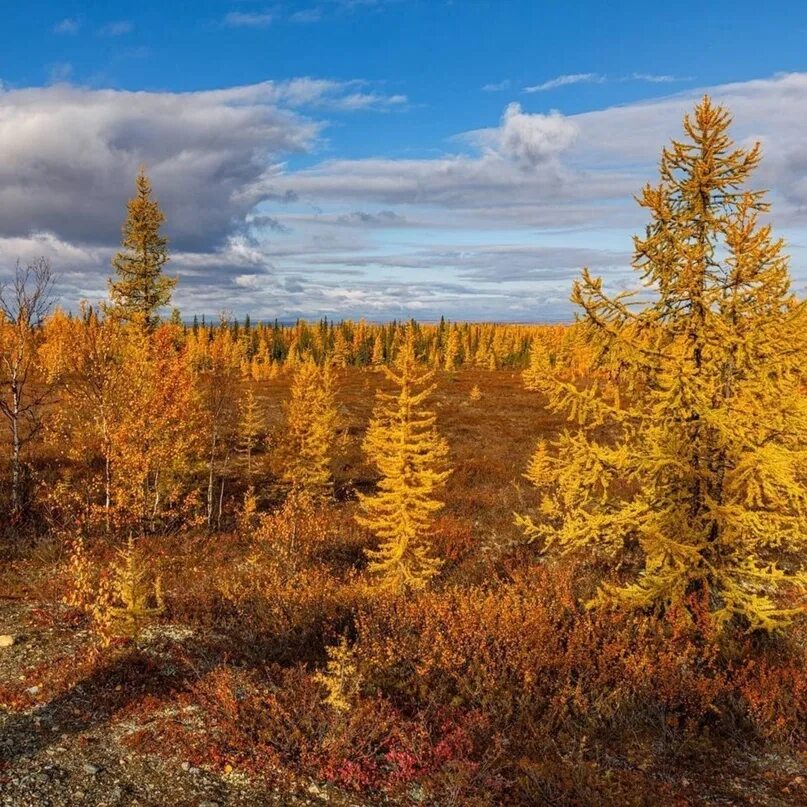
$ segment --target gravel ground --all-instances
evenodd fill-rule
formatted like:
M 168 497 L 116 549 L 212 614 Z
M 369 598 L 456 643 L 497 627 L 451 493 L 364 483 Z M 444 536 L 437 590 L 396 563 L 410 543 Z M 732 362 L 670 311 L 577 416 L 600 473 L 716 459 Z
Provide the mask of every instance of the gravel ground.
M 211 807 L 229 805 L 329 805 L 363 807 L 313 783 L 299 783 L 295 789 L 304 795 L 281 793 L 236 772 L 223 775 L 168 758 L 129 750 L 120 739 L 139 727 L 130 720 L 110 719 L 109 709 L 94 702 L 87 690 L 93 686 L 81 682 L 55 697 L 49 699 L 45 682 L 31 678 L 32 669 L 42 679 L 50 661 L 72 656 L 78 660 L 88 652 L 89 640 L 87 633 L 64 625 L 38 626 L 34 607 L 16 602 L 0 601 L 0 634 L 13 636 L 13 645 L 0 648 L 0 805 L 18 807 L 61 807 L 65 805 L 85 805 L 95 807 L 121 805 Z M 4 692 L 22 693 L 31 704 L 3 703 Z M 144 646 L 158 638 L 158 630 L 144 636 Z

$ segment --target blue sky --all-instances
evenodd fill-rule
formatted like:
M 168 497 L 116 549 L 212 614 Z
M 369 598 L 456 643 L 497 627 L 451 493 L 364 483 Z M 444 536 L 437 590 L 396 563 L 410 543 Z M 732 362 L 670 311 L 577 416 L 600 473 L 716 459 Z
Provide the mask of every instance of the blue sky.
M 51 257 L 64 306 L 102 296 L 133 174 L 144 162 L 168 217 L 166 228 L 175 253 L 170 269 L 181 277 L 176 300 L 187 314 L 225 311 L 257 317 L 344 316 L 524 320 L 569 318 L 568 287 L 582 265 L 589 265 L 614 287 L 631 286 L 630 235 L 644 223 L 630 196 L 652 177 L 660 145 L 679 132 L 681 115 L 706 90 L 733 108 L 738 140 L 762 139 L 767 156 L 758 181 L 773 191 L 774 222 L 789 241 L 797 286 L 807 281 L 807 47 L 807 4 L 796 2 L 734 3 L 543 3 L 518 0 L 318 0 L 293 2 L 203 1 L 186 4 L 145 2 L 7 4 L 0 42 L 0 255 L 6 273 L 17 258 Z

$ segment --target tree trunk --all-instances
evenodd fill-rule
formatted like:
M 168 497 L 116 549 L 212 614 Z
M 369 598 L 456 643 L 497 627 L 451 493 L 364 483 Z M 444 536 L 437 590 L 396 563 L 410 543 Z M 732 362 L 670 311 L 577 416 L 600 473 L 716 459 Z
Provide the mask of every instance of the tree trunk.
M 217 433 L 214 427 L 212 438 L 209 466 L 208 493 L 207 494 L 207 519 L 208 529 L 212 526 L 214 491 L 214 480 L 215 454 L 217 442 Z
M 12 416 L 11 420 L 12 434 L 12 509 L 14 514 L 18 515 L 21 507 L 20 484 L 20 470 L 21 440 L 19 428 L 20 410 L 20 391 L 15 372 L 12 379 Z

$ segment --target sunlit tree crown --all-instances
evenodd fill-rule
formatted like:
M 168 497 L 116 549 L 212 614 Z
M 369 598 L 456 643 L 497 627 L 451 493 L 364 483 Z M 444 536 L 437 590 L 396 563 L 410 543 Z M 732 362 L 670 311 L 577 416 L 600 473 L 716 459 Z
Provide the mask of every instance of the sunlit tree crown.
M 760 160 L 760 147 L 736 148 L 729 137 L 730 113 L 705 97 L 684 121 L 685 138 L 662 151 L 659 183 L 644 187 L 638 201 L 651 215 L 645 234 L 635 238 L 634 265 L 643 278 L 646 292 L 612 296 L 586 271 L 574 288 L 573 300 L 582 310 L 581 322 L 594 358 L 584 377 L 565 379 L 548 366 L 530 368 L 530 385 L 547 393 L 550 407 L 566 416 L 570 424 L 553 445 L 540 444 L 527 474 L 540 491 L 538 515 L 518 518 L 529 536 L 551 551 L 596 550 L 612 560 L 615 575 L 602 585 L 598 602 L 658 609 L 693 596 L 704 596 L 716 622 L 769 630 L 785 624 L 802 610 L 807 584 L 803 563 L 807 529 L 807 398 L 804 393 L 807 322 L 806 306 L 791 293 L 783 244 L 760 217 L 769 209 L 763 193 L 744 186 Z

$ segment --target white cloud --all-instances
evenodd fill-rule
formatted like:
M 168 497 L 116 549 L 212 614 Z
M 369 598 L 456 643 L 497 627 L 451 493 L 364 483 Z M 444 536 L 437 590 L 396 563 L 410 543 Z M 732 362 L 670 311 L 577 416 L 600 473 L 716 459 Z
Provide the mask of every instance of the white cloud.
M 79 21 L 75 18 L 64 18 L 53 27 L 54 33 L 66 35 L 72 35 L 78 33 L 81 26 Z
M 570 85 L 582 83 L 604 83 L 607 79 L 603 76 L 596 73 L 577 73 L 561 75 L 539 84 L 525 87 L 524 91 L 528 93 L 534 93 L 547 91 Z
M 597 84 L 635 82 L 643 82 L 655 84 L 665 84 L 691 81 L 691 77 L 680 77 L 668 74 L 658 74 L 637 72 L 625 75 L 609 76 L 597 73 L 587 73 L 565 74 L 536 85 L 524 87 L 524 92 L 531 94 L 548 91 L 575 84 Z
M 219 243 L 258 201 L 275 198 L 293 199 L 293 192 L 275 188 L 286 155 L 312 150 L 318 142 L 324 124 L 291 111 L 302 107 L 361 109 L 400 105 L 400 97 L 357 92 L 357 82 L 343 83 L 302 78 L 213 91 L 172 93 L 95 90 L 67 85 L 0 91 L 0 209 L 0 236 L 22 235 L 32 231 L 48 231 L 78 242 L 114 243 L 118 237 L 123 207 L 139 165 L 144 162 L 171 223 L 171 238 L 178 246 Z M 69 74 L 57 66 L 53 79 L 63 79 Z
M 113 243 L 117 240 L 124 203 L 139 165 L 144 162 L 152 177 L 156 192 L 171 219 L 171 235 L 178 244 L 215 244 L 230 232 L 234 223 L 270 190 L 280 156 L 311 149 L 322 126 L 284 110 L 270 99 L 285 96 L 289 90 L 283 86 L 238 88 L 228 91 L 184 93 L 157 93 L 96 90 L 59 85 L 53 87 L 4 91 L 0 97 L 0 151 L 5 155 L 0 167 L 0 235 L 21 235 L 34 229 L 57 233 L 63 238 L 83 242 Z
M 388 95 L 372 90 L 370 83 L 362 80 L 341 81 L 303 77 L 280 82 L 270 81 L 223 90 L 206 92 L 210 98 L 218 98 L 234 102 L 275 104 L 292 107 L 323 107 L 348 111 L 363 109 L 380 109 L 405 105 L 408 99 L 405 95 L 396 94 Z
M 292 13 L 289 19 L 293 22 L 298 23 L 306 24 L 318 22 L 322 20 L 323 14 L 322 9 L 314 7 L 316 8 L 303 9 Z
M 223 26 L 236 28 L 240 27 L 255 28 L 261 28 L 268 27 L 273 22 L 273 15 L 268 12 L 240 12 L 234 11 L 226 14 L 222 22 Z
M 498 144 L 497 149 L 503 156 L 512 158 L 529 167 L 534 167 L 551 159 L 569 148 L 577 134 L 577 127 L 567 118 L 554 111 L 548 115 L 536 114 L 525 114 L 519 103 L 511 103 L 506 108 L 497 134 Z
M 485 92 L 498 92 L 506 90 L 510 87 L 512 82 L 508 79 L 504 79 L 504 80 L 497 82 L 490 83 L 483 85 L 482 90 Z
M 620 198 L 631 204 L 631 195 L 655 175 L 655 167 L 661 147 L 681 132 L 681 119 L 705 90 L 699 89 L 657 99 L 570 116 L 529 114 L 516 104 L 508 106 L 498 127 L 466 133 L 461 139 L 479 149 L 476 155 L 450 155 L 418 160 L 393 159 L 331 160 L 309 169 L 279 176 L 278 187 L 312 200 L 365 200 L 380 203 L 439 205 L 447 208 L 472 209 L 529 205 L 529 215 L 544 204 L 555 205 L 571 200 L 589 203 Z M 807 148 L 804 144 L 802 120 L 807 119 L 807 74 L 791 74 L 771 78 L 707 88 L 717 101 L 726 103 L 734 115 L 733 135 L 743 142 L 762 139 L 765 155 L 758 180 L 794 203 L 807 205 Z M 514 170 L 520 166 L 531 166 L 531 171 Z
M 340 97 L 331 101 L 330 105 L 335 108 L 350 111 L 371 108 L 383 108 L 404 106 L 408 103 L 408 99 L 406 95 L 400 94 L 396 94 L 388 96 L 378 93 L 372 92 L 354 92 Z
M 674 83 L 690 81 L 691 77 L 679 77 L 667 74 L 658 74 L 640 73 L 634 72 L 628 77 L 626 77 L 626 80 L 631 80 L 652 83 Z
M 114 37 L 121 36 L 130 33 L 133 29 L 133 24 L 129 21 L 125 20 L 121 20 L 108 23 L 100 27 L 98 32 L 101 36 Z

